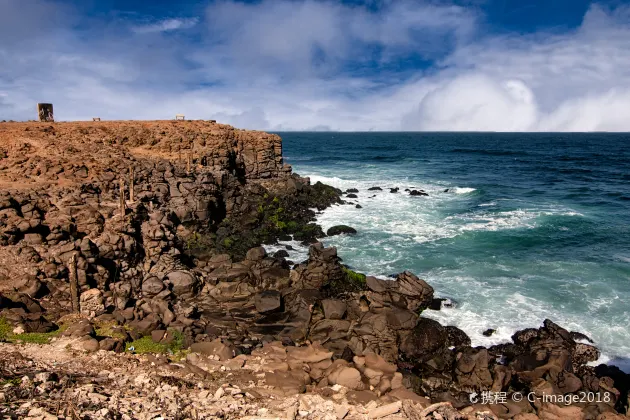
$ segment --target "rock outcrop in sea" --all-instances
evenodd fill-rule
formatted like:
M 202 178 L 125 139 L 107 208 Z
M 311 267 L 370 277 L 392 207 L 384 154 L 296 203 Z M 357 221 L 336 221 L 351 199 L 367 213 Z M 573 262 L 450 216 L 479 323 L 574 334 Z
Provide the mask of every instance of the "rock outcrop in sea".
M 511 342 L 487 348 L 473 347 L 465 332 L 423 316 L 423 311 L 435 304 L 434 288 L 408 270 L 389 280 L 363 275 L 342 264 L 335 248 L 316 242 L 326 235 L 316 223 L 314 210 L 342 203 L 342 191 L 298 176 L 283 162 L 281 138 L 204 121 L 160 121 L 152 122 L 0 123 L 0 341 L 0 372 L 6 384 L 0 391 L 1 415 L 12 418 L 279 418 L 333 418 L 486 419 L 623 419 L 628 407 L 629 376 L 610 366 L 589 366 L 600 357 L 596 346 L 547 319 L 541 327 L 515 332 Z M 310 244 L 308 260 L 294 264 L 281 252 L 269 256 L 261 245 L 289 237 Z M 84 380 L 75 378 L 84 359 Z M 353 233 L 346 226 L 333 233 Z M 493 395 L 492 403 L 481 399 Z

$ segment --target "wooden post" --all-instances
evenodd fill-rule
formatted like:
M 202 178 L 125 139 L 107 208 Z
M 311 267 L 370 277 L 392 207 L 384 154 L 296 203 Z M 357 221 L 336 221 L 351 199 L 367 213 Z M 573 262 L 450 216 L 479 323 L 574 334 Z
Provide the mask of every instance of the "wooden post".
M 181 146 L 179 147 L 178 148 L 178 158 L 177 162 L 180 163 L 182 162 L 181 150 Z
M 49 103 L 37 103 L 38 120 L 41 122 L 54 122 L 53 105 Z
M 124 184 L 124 180 L 121 176 L 120 180 L 119 193 L 120 197 L 119 198 L 120 201 L 119 204 L 121 213 L 121 217 L 124 218 L 125 216 L 125 203 Z
M 187 154 L 187 173 L 190 173 L 191 163 L 191 155 L 190 150 Z
M 76 313 L 80 312 L 79 289 L 77 272 L 77 268 L 76 253 L 73 253 L 69 265 L 69 271 L 70 289 L 72 310 Z
M 133 204 L 134 198 L 134 169 L 135 168 L 131 167 L 129 169 L 129 188 L 130 202 L 132 202 Z

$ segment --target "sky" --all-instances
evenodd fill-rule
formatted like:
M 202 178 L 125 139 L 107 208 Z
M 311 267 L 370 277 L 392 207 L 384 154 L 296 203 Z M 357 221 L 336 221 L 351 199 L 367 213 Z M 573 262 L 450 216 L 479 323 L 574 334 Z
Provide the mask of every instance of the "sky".
M 177 114 L 185 114 L 187 119 L 212 119 L 242 128 L 276 131 L 421 131 L 630 131 L 630 1 L 613 0 L 594 2 L 582 0 L 255 0 L 166 1 L 160 0 L 0 0 L 0 120 L 27 120 L 36 118 L 35 103 L 53 102 L 56 120 L 127 119 L 172 119 Z

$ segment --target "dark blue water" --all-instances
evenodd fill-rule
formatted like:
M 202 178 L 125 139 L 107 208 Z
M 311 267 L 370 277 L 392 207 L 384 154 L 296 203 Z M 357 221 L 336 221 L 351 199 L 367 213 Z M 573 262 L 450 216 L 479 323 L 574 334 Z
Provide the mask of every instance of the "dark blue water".
M 630 134 L 515 134 L 481 133 L 280 133 L 284 140 L 284 155 L 297 173 L 344 189 L 359 188 L 358 199 L 350 200 L 364 207 L 358 210 L 354 205 L 337 206 L 321 214 L 319 221 L 325 228 L 340 223 L 352 225 L 359 230 L 358 236 L 325 238 L 324 243 L 338 246 L 343 261 L 359 270 L 377 275 L 387 275 L 409 268 L 435 286 L 437 295 L 451 298 L 457 302 L 456 308 L 439 312 L 424 312 L 444 323 L 458 325 L 470 334 L 475 344 L 486 344 L 506 340 L 518 328 L 537 326 L 548 317 L 569 328 L 591 335 L 609 359 L 630 357 Z M 413 197 L 404 192 L 405 188 L 425 189 L 430 197 Z M 497 334 L 489 338 L 480 335 L 485 328 L 497 328 Z M 367 192 L 370 186 L 382 186 L 383 192 Z M 401 187 L 399 194 L 390 194 L 388 187 Z

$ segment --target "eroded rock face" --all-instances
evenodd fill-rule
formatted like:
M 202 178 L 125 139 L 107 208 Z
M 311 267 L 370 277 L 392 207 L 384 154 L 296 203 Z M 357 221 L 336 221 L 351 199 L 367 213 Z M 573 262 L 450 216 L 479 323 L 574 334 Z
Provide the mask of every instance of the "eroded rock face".
M 71 311 L 70 277 L 77 278 L 82 316 L 93 319 L 70 325 L 62 337 L 74 340 L 78 351 L 123 350 L 129 341 L 149 336 L 156 344 L 169 345 L 177 334 L 183 345 L 199 353 L 188 361 L 205 370 L 219 361 L 243 366 L 245 354 L 264 354 L 269 357 L 264 376 L 286 393 L 303 392 L 309 385 L 332 384 L 346 387 L 357 395 L 370 398 L 411 387 L 437 401 L 447 401 L 457 407 L 469 404 L 467 392 L 488 390 L 569 393 L 604 390 L 614 396 L 612 404 L 582 407 L 591 419 L 627 404 L 627 377 L 613 370 L 585 366 L 600 355 L 593 345 L 574 341 L 586 339 L 547 320 L 541 328 L 516 332 L 512 343 L 486 348 L 470 348 L 470 339 L 463 331 L 420 316 L 434 301 L 433 288 L 407 270 L 390 280 L 367 277 L 342 265 L 336 249 L 313 243 L 307 261 L 291 267 L 282 254 L 270 255 L 259 244 L 288 234 L 309 243 L 324 233 L 313 223 L 313 208 L 323 208 L 339 200 L 339 190 L 292 175 L 282 161 L 277 136 L 243 132 L 212 123 L 190 123 L 189 128 L 163 121 L 143 129 L 141 124 L 78 124 L 79 133 L 62 124 L 18 138 L 0 128 L 3 170 L 0 181 L 27 180 L 28 187 L 0 192 L 0 315 L 21 332 L 50 332 L 58 327 L 52 322 Z M 500 415 L 507 417 L 530 413 L 534 407 L 503 407 Z M 535 407 L 538 413 L 548 417 L 569 414 L 547 407 Z M 32 146 L 30 139 L 51 147 L 45 154 Z M 124 178 L 124 209 L 120 209 L 120 176 Z M 185 148 L 179 158 L 180 145 L 193 145 L 197 155 Z M 133 200 L 128 184 L 134 179 Z

